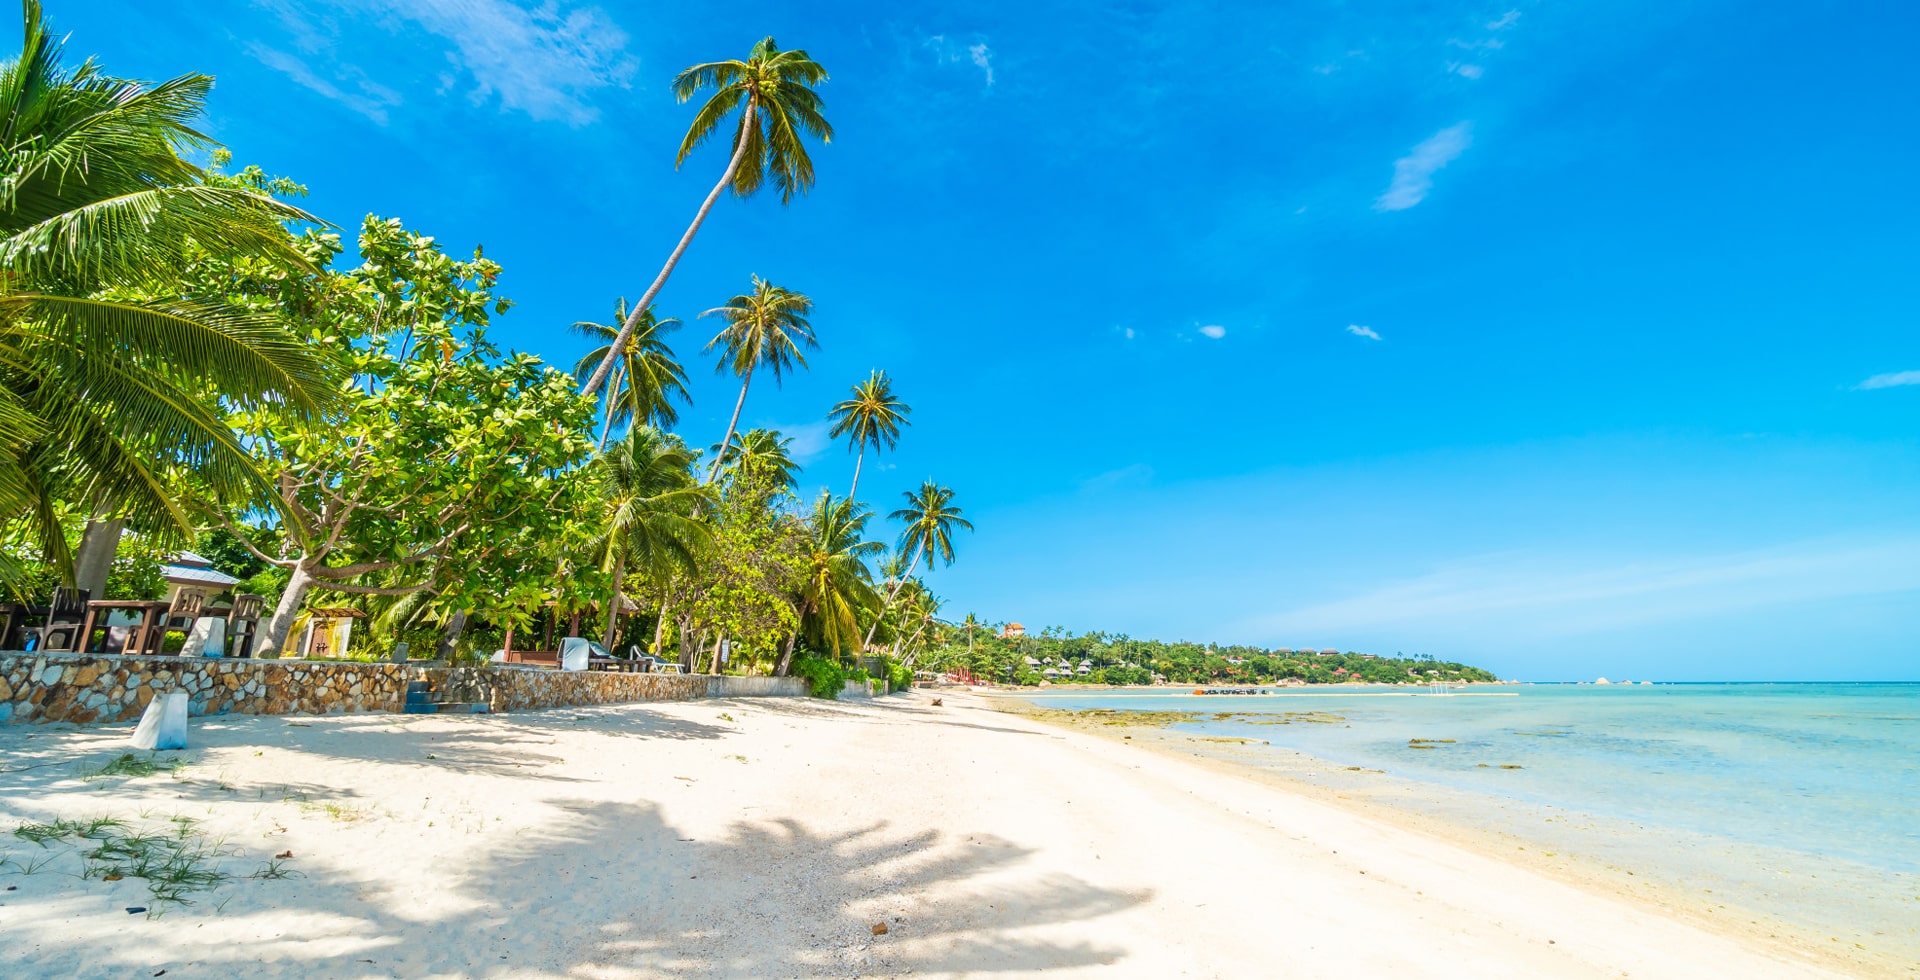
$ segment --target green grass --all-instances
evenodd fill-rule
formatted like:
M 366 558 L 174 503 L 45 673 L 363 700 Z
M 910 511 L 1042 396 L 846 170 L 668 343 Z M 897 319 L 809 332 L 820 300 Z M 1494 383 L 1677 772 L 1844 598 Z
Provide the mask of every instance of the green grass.
M 175 774 L 190 764 L 190 760 L 180 757 L 161 759 L 153 757 L 142 758 L 130 753 L 125 753 L 97 769 L 83 770 L 80 774 L 81 780 L 90 781 L 106 778 L 142 778 L 162 772 Z
M 218 860 L 234 853 L 221 842 L 207 839 L 191 818 L 174 817 L 170 831 L 137 831 L 118 818 L 100 817 L 82 821 L 61 819 L 48 823 L 23 823 L 12 832 L 14 836 L 46 847 L 60 841 L 82 849 L 86 842 L 95 842 L 92 848 L 82 850 L 81 879 L 114 881 L 137 877 L 145 882 L 153 902 L 148 917 L 158 917 L 171 905 L 191 906 L 190 894 L 215 888 L 233 877 L 218 868 Z M 28 875 L 44 867 L 45 861 L 22 868 Z M 273 876 L 282 878 L 293 872 L 283 872 Z

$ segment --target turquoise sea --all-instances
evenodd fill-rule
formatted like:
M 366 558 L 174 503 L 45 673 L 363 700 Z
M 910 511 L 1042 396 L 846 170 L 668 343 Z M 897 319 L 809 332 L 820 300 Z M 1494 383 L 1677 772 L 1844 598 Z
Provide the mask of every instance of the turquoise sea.
M 1171 727 L 1197 750 L 1218 755 L 1226 747 L 1203 738 L 1246 738 L 1226 755 L 1385 805 L 1406 807 L 1607 868 L 1624 870 L 1729 909 L 1754 911 L 1884 953 L 1920 948 L 1920 684 L 1751 684 L 1483 685 L 1446 694 L 1390 688 L 1296 688 L 1249 696 L 1192 697 L 1190 688 L 1031 695 L 1037 706 L 1075 710 L 1093 708 L 1205 712 L 1209 719 Z

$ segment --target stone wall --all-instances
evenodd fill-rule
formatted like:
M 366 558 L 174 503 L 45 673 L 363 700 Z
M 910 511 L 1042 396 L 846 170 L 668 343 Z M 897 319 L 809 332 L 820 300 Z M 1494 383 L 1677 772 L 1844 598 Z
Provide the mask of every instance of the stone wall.
M 319 714 L 350 711 L 399 711 L 411 670 L 401 665 L 266 660 L 26 653 L 0 655 L 0 722 L 117 722 L 137 719 L 156 692 L 181 688 L 189 694 L 190 714 Z
M 244 714 L 320 714 L 362 711 L 400 711 L 408 680 L 426 679 L 448 700 L 486 702 L 491 711 L 516 711 L 560 707 L 719 697 L 806 696 L 807 686 L 800 678 L 565 672 L 529 667 L 444 668 L 374 663 L 56 654 L 0 653 L 0 723 L 45 722 L 103 723 L 136 720 L 156 692 L 180 688 L 188 691 L 191 715 Z
M 535 710 L 544 708 L 725 697 L 807 696 L 808 688 L 804 679 L 785 677 L 756 677 L 598 672 L 564 672 L 534 667 L 504 665 L 481 668 L 429 668 L 422 673 L 447 700 L 486 702 L 491 711 Z

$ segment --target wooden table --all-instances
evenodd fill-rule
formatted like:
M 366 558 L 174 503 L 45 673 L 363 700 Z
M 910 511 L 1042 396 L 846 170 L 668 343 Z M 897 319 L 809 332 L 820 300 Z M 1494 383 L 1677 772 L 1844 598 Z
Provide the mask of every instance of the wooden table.
M 165 601 L 119 600 L 90 601 L 80 641 L 80 652 L 91 652 L 93 631 L 98 621 L 104 628 L 107 614 L 115 610 L 128 610 L 141 612 L 141 619 L 121 653 L 131 655 L 152 652 L 157 653 L 162 644 L 171 605 Z

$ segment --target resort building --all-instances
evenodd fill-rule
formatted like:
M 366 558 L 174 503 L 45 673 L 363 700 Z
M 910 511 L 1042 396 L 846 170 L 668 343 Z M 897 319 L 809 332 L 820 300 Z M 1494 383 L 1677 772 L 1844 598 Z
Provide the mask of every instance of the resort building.
M 197 590 L 210 596 L 227 590 L 238 583 L 239 579 L 214 569 L 210 560 L 193 552 L 183 551 L 171 556 L 166 563 L 160 566 L 160 572 L 169 586 L 168 601 L 173 602 L 182 590 Z
M 1003 638 L 1013 638 L 1024 637 L 1026 632 L 1023 625 L 1018 623 L 1007 623 L 1000 635 Z

